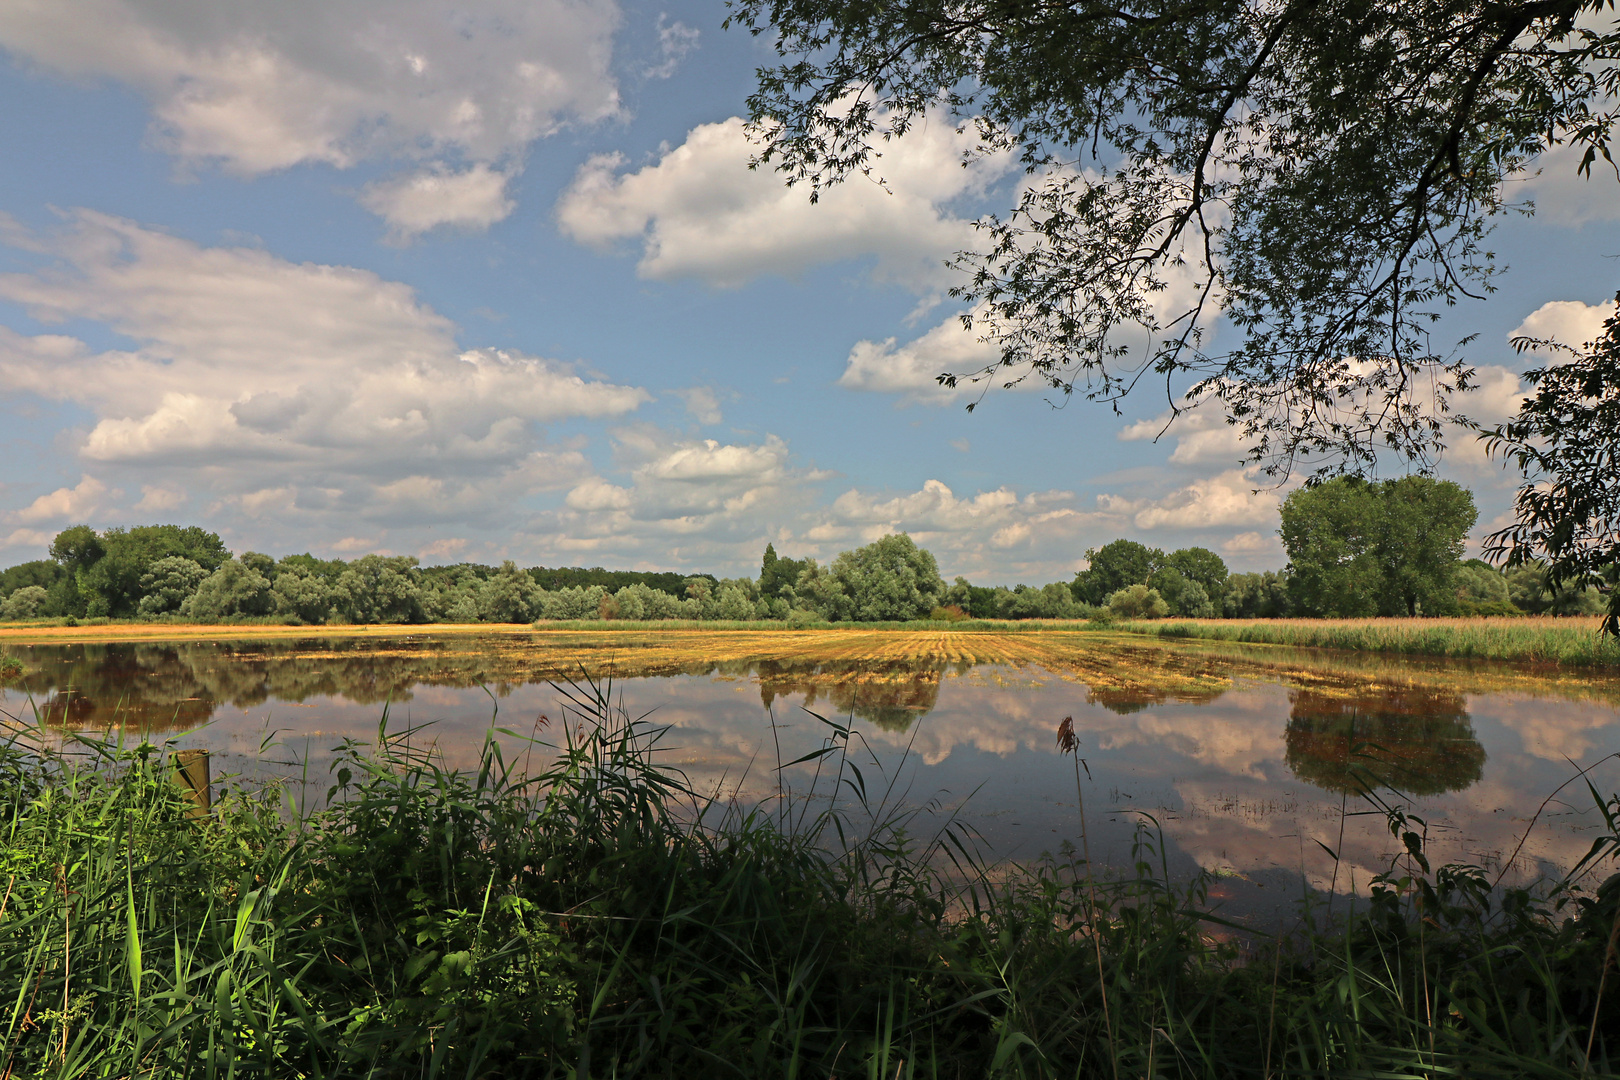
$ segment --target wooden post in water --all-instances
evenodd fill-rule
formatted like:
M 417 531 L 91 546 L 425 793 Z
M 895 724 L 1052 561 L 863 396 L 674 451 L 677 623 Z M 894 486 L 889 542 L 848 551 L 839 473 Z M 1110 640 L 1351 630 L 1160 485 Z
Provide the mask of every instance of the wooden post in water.
M 173 757 L 175 767 L 174 782 L 181 787 L 184 795 L 194 806 L 189 813 L 192 818 L 206 816 L 211 806 L 211 786 L 209 752 L 204 749 L 175 750 Z

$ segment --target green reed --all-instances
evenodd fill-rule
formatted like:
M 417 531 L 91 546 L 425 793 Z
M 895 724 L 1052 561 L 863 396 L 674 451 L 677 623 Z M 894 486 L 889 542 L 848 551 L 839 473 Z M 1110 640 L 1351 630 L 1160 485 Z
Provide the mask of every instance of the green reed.
M 1598 618 L 1514 617 L 1392 619 L 1180 620 L 1116 622 L 1109 629 L 1164 638 L 1196 638 L 1248 643 L 1330 648 L 1364 652 L 1558 664 L 1572 666 L 1620 666 L 1620 642 L 1598 634 Z
M 492 727 L 476 770 L 449 770 L 410 732 L 380 727 L 375 744 L 345 743 L 320 806 L 306 811 L 288 786 L 238 783 L 202 813 L 175 783 L 167 747 L 50 738 L 20 727 L 0 752 L 0 1077 L 1045 1077 L 1568 1076 L 1609 1073 L 1620 1042 L 1620 990 L 1611 966 L 1620 919 L 1620 877 L 1586 895 L 1574 879 L 1612 861 L 1620 841 L 1615 802 L 1598 799 L 1607 827 L 1574 877 L 1539 890 L 1495 890 L 1478 868 L 1427 866 L 1417 824 L 1396 802 L 1380 803 L 1404 852 L 1355 911 L 1329 923 L 1306 908 L 1293 928 L 1240 945 L 1214 938 L 1202 880 L 1173 884 L 1153 822 L 1138 830 L 1134 868 L 1120 876 L 1097 875 L 1071 847 L 1025 868 L 992 872 L 977 858 L 971 832 L 952 819 L 930 832 L 853 725 L 823 719 L 825 742 L 778 774 L 812 779 L 759 807 L 703 798 L 659 756 L 659 728 L 613 707 L 606 687 L 574 686 L 527 769 L 504 756 L 520 736 Z

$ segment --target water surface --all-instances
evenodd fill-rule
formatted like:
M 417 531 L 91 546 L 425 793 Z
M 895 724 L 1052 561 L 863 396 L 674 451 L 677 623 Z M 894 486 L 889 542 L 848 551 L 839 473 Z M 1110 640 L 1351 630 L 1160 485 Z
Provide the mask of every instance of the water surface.
M 1245 907 L 1290 901 L 1304 884 L 1361 892 L 1398 847 L 1363 795 L 1371 787 L 1425 819 L 1432 858 L 1504 868 L 1511 880 L 1559 872 L 1583 855 L 1601 821 L 1581 783 L 1572 784 L 1529 826 L 1540 803 L 1582 766 L 1620 749 L 1620 679 L 1506 665 L 1393 660 L 1196 642 L 1168 643 L 1094 633 L 807 632 L 801 633 L 444 633 L 424 632 L 299 638 L 0 645 L 28 667 L 24 681 L 0 692 L 0 708 L 60 731 L 142 733 L 212 750 L 215 773 L 295 770 L 323 788 L 331 750 L 345 739 L 372 740 L 386 704 L 392 725 L 426 725 L 412 738 L 433 742 L 451 764 L 471 765 L 489 725 L 554 734 L 561 699 L 555 680 L 611 677 L 615 701 L 668 727 L 664 752 L 700 788 L 758 800 L 777 791 L 777 765 L 820 746 L 828 728 L 811 713 L 855 723 L 871 786 L 929 811 L 916 824 L 924 832 L 957 813 L 976 828 L 988 859 L 1029 859 L 1079 841 L 1075 768 L 1054 744 L 1059 722 L 1074 718 L 1094 857 L 1127 865 L 1138 823 L 1161 826 L 1172 873 L 1201 868 L 1220 874 L 1223 890 Z M 1610 761 L 1591 774 L 1601 792 L 1620 790 L 1620 768 Z M 808 765 L 782 774 L 802 790 Z

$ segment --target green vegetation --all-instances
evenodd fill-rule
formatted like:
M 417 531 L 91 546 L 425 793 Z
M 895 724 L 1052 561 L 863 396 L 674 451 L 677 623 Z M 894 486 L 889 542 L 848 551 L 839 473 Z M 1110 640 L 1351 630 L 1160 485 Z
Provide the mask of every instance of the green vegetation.
M 1182 622 L 1175 621 L 1113 623 L 1109 629 L 1172 638 L 1187 638 L 1466 659 L 1501 660 L 1581 666 L 1620 666 L 1620 642 L 1599 633 L 1598 619 L 1509 618 L 1425 619 L 1311 620 L 1302 619 Z
M 843 553 L 824 569 L 812 559 L 782 559 L 768 546 L 759 579 L 593 570 L 522 569 L 509 561 L 498 567 L 469 564 L 423 568 L 414 557 L 367 555 L 348 563 L 305 554 L 276 559 L 251 551 L 234 558 L 216 535 L 193 527 L 153 526 L 99 533 L 80 525 L 60 533 L 52 547 L 53 559 L 7 570 L 0 596 L 0 619 L 143 619 L 217 624 L 261 621 L 294 624 L 526 623 L 538 620 L 690 620 L 741 622 L 765 620 L 801 625 L 823 622 L 900 621 L 924 618 L 947 597 L 934 557 L 901 534 Z M 1084 614 L 1070 606 L 1064 616 Z
M 1114 617 L 1160 617 L 1168 615 L 1189 618 L 1215 618 L 1228 603 L 1230 574 L 1223 560 L 1213 552 L 1197 546 L 1168 553 L 1123 538 L 1086 552 L 1087 569 L 1077 574 L 1071 586 L 1075 599 L 1093 607 L 1107 608 Z
M 1598 339 L 1577 350 L 1548 341 L 1515 340 L 1520 351 L 1532 345 L 1558 358 L 1524 375 L 1533 388 L 1513 419 L 1489 431 L 1489 447 L 1517 466 L 1524 480 L 1515 498 L 1515 522 L 1489 537 L 1485 551 L 1513 567 L 1545 557 L 1548 577 L 1557 592 L 1603 582 L 1613 587 L 1620 556 L 1620 487 L 1615 484 L 1616 453 L 1620 443 L 1620 314 L 1608 318 Z M 1620 591 L 1610 590 L 1604 621 L 1604 632 L 1620 637 Z
M 1419 475 L 1374 484 L 1355 478 L 1341 478 L 1290 492 L 1281 509 L 1281 536 L 1290 560 L 1290 591 L 1299 613 L 1327 617 L 1344 617 L 1457 614 L 1458 606 L 1456 575 L 1467 534 L 1478 518 L 1471 494 L 1457 484 Z
M 1095 876 L 1074 849 L 992 874 L 972 858 L 971 831 L 953 819 L 930 833 L 927 819 L 891 801 L 879 763 L 851 760 L 858 734 L 829 721 L 811 785 L 758 809 L 705 803 L 657 758 L 657 730 L 611 711 L 605 691 L 576 689 L 531 777 L 513 771 L 492 737 L 476 771 L 450 772 L 385 723 L 374 747 L 346 744 L 319 810 L 305 802 L 306 786 L 222 789 L 210 812 L 189 801 L 162 749 L 79 742 L 67 753 L 18 738 L 0 748 L 1 871 L 8 881 L 0 926 L 1 1072 L 26 1077 L 738 1076 L 1207 1077 L 1374 1075 L 1561 1076 L 1611 1072 L 1620 1043 L 1620 995 L 1605 985 L 1607 957 L 1620 916 L 1620 877 L 1589 894 L 1576 885 L 1616 851 L 1616 802 L 1600 803 L 1607 826 L 1585 864 L 1541 892 L 1497 892 L 1475 867 L 1428 867 L 1415 818 L 1384 804 L 1400 854 L 1374 882 L 1372 896 L 1329 920 L 1318 903 L 1278 935 L 1250 930 L 1246 947 L 1203 914 L 1205 882 L 1170 883 L 1150 820 L 1140 832 L 1134 872 Z
M 956 607 L 976 618 L 1012 620 L 1037 619 L 1083 619 L 1094 613 L 1095 609 L 1090 605 L 1077 601 L 1068 585 L 1058 581 L 1039 588 L 1022 584 L 1010 588 L 973 586 L 965 578 L 958 576 L 946 593 L 947 606 Z
M 151 526 L 98 533 L 84 525 L 63 531 L 52 545 L 53 557 L 0 572 L 0 622 L 52 619 L 88 626 L 107 619 L 214 624 L 364 625 L 442 623 L 641 622 L 771 623 L 799 628 L 854 622 L 881 624 L 933 619 L 1103 621 L 1119 618 L 1275 618 L 1354 611 L 1364 614 L 1598 614 L 1606 608 L 1603 592 L 1593 585 L 1555 587 L 1548 565 L 1531 561 L 1500 571 L 1477 559 L 1459 563 L 1460 533 L 1473 512 L 1469 494 L 1451 483 L 1409 478 L 1377 485 L 1342 479 L 1295 492 L 1284 507 L 1284 534 L 1293 561 L 1281 572 L 1230 574 L 1220 555 L 1199 546 L 1166 552 L 1124 538 L 1085 552 L 1089 566 L 1068 583 L 983 587 L 959 577 L 947 587 L 932 554 L 901 533 L 840 555 L 824 568 L 814 558 L 786 559 L 767 543 L 758 578 L 723 579 L 714 576 L 472 564 L 423 567 L 412 557 L 367 555 L 348 562 L 302 554 L 277 559 L 252 551 L 233 556 L 216 536 L 193 527 Z M 1598 579 L 1605 589 L 1615 575 L 1612 567 Z

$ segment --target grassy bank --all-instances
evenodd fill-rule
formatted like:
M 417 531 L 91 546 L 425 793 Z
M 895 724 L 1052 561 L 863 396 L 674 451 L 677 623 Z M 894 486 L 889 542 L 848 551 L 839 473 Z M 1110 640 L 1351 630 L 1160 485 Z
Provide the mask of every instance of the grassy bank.
M 1598 617 L 1481 617 L 1477 618 L 1356 619 L 1194 620 L 1132 621 L 1114 623 L 1110 629 L 1165 638 L 1197 638 L 1248 643 L 1329 648 L 1362 652 L 1557 664 L 1569 666 L 1620 666 L 1620 644 L 1598 634 Z
M 398 733 L 345 751 L 321 810 L 301 811 L 290 789 L 233 790 L 205 814 L 181 797 L 161 750 L 78 743 L 70 755 L 14 740 L 0 752 L 0 995 L 0 1076 L 1074 1077 L 1563 1076 L 1608 1072 L 1620 1049 L 1620 990 L 1608 965 L 1620 916 L 1620 879 L 1590 897 L 1560 886 L 1493 897 L 1478 871 L 1427 868 L 1416 835 L 1368 902 L 1330 927 L 1316 915 L 1246 951 L 1218 939 L 1200 913 L 1201 886 L 1167 883 L 1146 830 L 1134 876 L 1095 880 L 1075 853 L 992 878 L 975 865 L 964 828 L 921 836 L 923 820 L 896 810 L 871 762 L 857 770 L 858 734 L 829 722 L 818 787 L 754 809 L 705 804 L 657 757 L 656 730 L 614 714 L 602 697 L 583 692 L 550 733 L 560 749 L 527 780 L 508 769 L 492 741 L 476 773 L 447 772 Z M 1608 868 L 1613 836 L 1596 845 L 1594 863 Z

